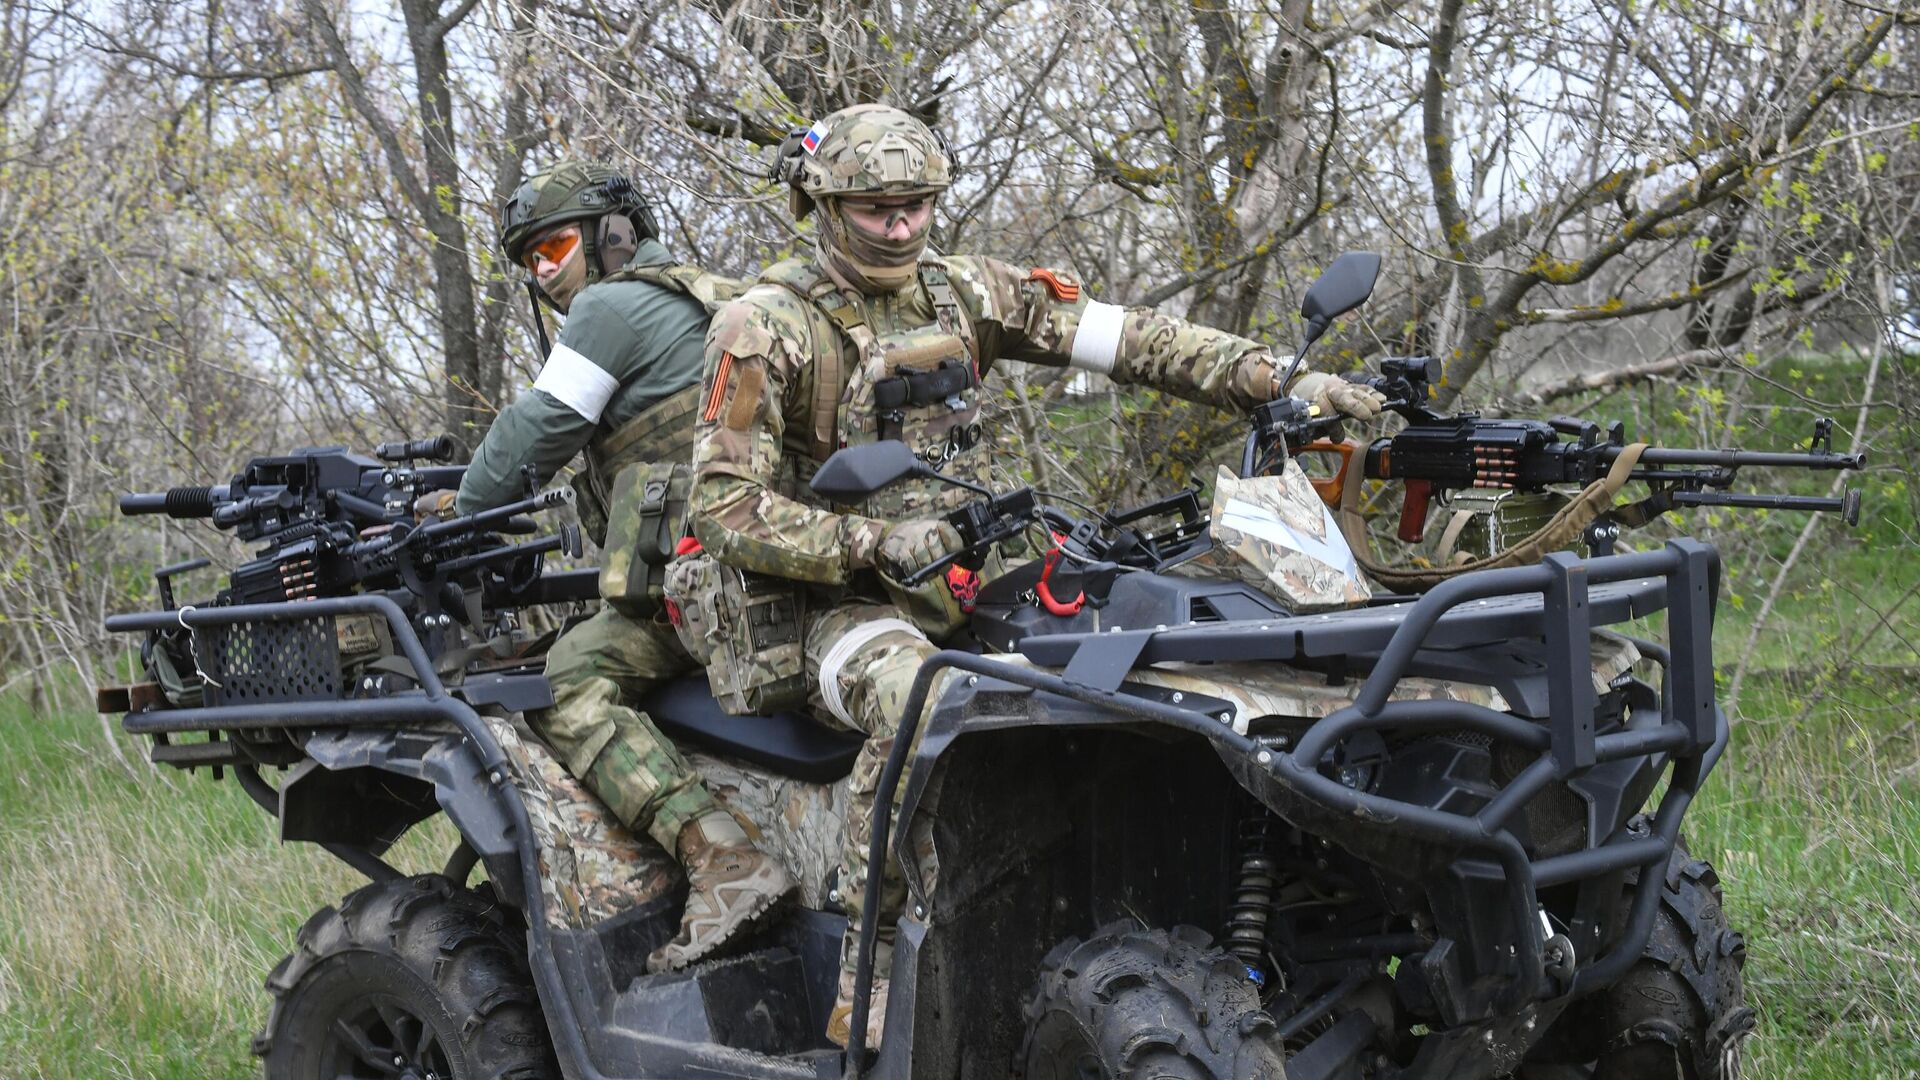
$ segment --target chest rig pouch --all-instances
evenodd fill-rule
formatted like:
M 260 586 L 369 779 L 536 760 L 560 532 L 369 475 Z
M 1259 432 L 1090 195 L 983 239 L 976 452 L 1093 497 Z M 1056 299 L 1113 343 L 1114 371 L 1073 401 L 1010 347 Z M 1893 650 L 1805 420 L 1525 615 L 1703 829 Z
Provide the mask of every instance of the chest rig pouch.
M 686 533 L 688 504 L 692 481 L 691 464 L 692 422 L 700 389 L 696 384 L 670 396 L 588 446 L 586 466 L 573 477 L 583 526 L 603 551 L 598 585 L 602 599 L 630 617 L 645 619 L 661 611 L 665 565 L 672 559 L 676 544 Z
M 687 463 L 637 462 L 623 468 L 612 480 L 601 571 L 597 582 L 602 599 L 631 617 L 646 619 L 661 610 L 665 569 L 686 529 L 688 502 L 692 484 L 692 467 Z
M 815 323 L 813 438 L 808 454 L 817 464 L 839 447 L 890 439 L 903 442 L 928 463 L 946 474 L 978 483 L 986 477 L 986 454 L 970 452 L 984 440 L 981 422 L 981 365 L 971 317 L 959 302 L 943 266 L 931 260 L 920 265 L 920 282 L 933 309 L 933 319 L 892 297 L 858 305 L 843 295 L 814 266 L 774 279 L 808 298 L 825 319 Z M 970 498 L 964 490 L 930 480 L 908 480 L 867 498 L 861 512 L 886 520 L 901 520 L 946 512 Z M 832 345 L 821 331 L 832 326 Z
M 788 581 L 727 566 L 703 551 L 677 558 L 666 569 L 664 588 L 675 632 L 693 659 L 705 668 L 711 693 L 723 710 L 735 715 L 765 715 L 783 709 L 800 707 L 806 700 L 805 660 L 802 639 L 803 591 Z

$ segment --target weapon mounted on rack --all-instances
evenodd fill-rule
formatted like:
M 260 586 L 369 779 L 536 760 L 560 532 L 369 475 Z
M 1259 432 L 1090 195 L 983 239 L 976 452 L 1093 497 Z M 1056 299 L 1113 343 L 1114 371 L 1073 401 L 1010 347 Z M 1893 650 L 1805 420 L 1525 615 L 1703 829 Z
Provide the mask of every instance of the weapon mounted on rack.
M 558 549 L 576 555 L 582 550 L 576 526 L 564 526 L 557 534 L 526 543 L 508 544 L 500 534 L 531 533 L 537 527 L 524 516 L 571 502 L 571 491 L 565 488 L 539 492 L 497 508 L 444 521 L 415 524 L 413 503 L 428 492 L 457 487 L 466 467 L 415 464 L 421 460 L 445 462 L 454 455 L 453 441 L 445 437 L 379 445 L 375 460 L 336 447 L 303 449 L 287 455 L 255 458 L 227 485 L 174 487 L 164 492 L 123 495 L 118 504 L 123 515 L 165 514 L 175 519 L 207 519 L 245 541 L 263 542 L 253 558 L 234 569 L 216 604 L 255 604 L 333 597 L 371 591 L 404 591 L 424 602 L 419 607 L 465 619 L 469 603 L 463 586 L 502 584 L 518 595 L 540 578 L 540 555 Z M 171 577 L 207 564 L 200 559 L 157 571 L 164 606 L 173 607 Z M 519 602 L 577 598 L 516 596 Z
M 1865 455 L 1834 452 L 1831 419 L 1818 418 L 1805 449 L 1787 452 L 1663 448 L 1628 442 L 1623 423 L 1606 426 L 1567 416 L 1540 419 L 1484 417 L 1476 413 L 1440 414 L 1429 407 L 1432 389 L 1441 379 L 1442 363 L 1433 357 L 1395 357 L 1381 361 L 1381 376 L 1347 376 L 1386 395 L 1386 408 L 1407 420 L 1405 428 L 1362 447 L 1325 439 L 1340 418 L 1323 416 L 1300 400 L 1283 398 L 1262 406 L 1255 416 L 1260 439 L 1248 442 L 1246 468 L 1254 469 L 1258 442 L 1267 447 L 1267 466 L 1283 444 L 1288 452 L 1339 454 L 1342 462 L 1334 476 L 1315 478 L 1315 486 L 1329 506 L 1339 506 L 1349 474 L 1404 483 L 1404 498 L 1397 536 L 1408 543 L 1421 540 L 1433 498 L 1469 488 L 1534 492 L 1558 485 L 1646 483 L 1650 493 L 1637 502 L 1603 511 L 1587 538 L 1598 554 L 1610 545 L 1609 526 L 1640 524 L 1679 506 L 1721 506 L 1840 513 L 1848 525 L 1858 524 L 1862 501 L 1858 488 L 1833 497 L 1731 491 L 1742 468 L 1754 467 L 1852 471 L 1864 467 Z

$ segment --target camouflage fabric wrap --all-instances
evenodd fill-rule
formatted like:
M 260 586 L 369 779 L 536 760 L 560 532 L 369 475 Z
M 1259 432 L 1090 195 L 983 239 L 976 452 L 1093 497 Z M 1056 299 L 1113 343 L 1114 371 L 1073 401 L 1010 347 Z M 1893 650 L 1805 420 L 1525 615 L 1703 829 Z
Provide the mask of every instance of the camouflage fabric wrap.
M 833 785 L 824 785 L 775 774 L 733 759 L 695 751 L 687 756 L 718 801 L 742 820 L 757 847 L 779 859 L 796 878 L 803 904 L 817 910 L 830 901 L 827 884 L 837 872 L 842 855 L 849 782 L 845 777 Z
M 490 714 L 484 718 L 513 764 L 513 781 L 528 811 L 538 855 L 541 887 L 548 925 L 555 929 L 589 929 L 619 915 L 670 895 L 683 877 L 676 860 L 660 845 L 628 831 L 583 785 L 576 781 L 524 724 Z
M 1289 460 L 1280 474 L 1241 479 L 1223 466 L 1217 471 L 1208 529 L 1213 544 L 1208 551 L 1171 569 L 1176 576 L 1239 579 L 1303 612 L 1348 608 L 1368 601 L 1372 593 L 1331 510 L 1326 506 L 1297 462 Z
M 645 714 L 625 704 L 695 666 L 667 627 L 651 620 L 636 620 L 606 606 L 592 617 L 561 635 L 548 655 L 547 675 L 556 699 L 553 707 L 529 713 L 527 719 L 574 776 L 581 779 L 629 828 L 646 831 L 668 851 L 673 851 L 681 828 L 717 806 L 693 769 Z
M 820 198 L 853 194 L 892 196 L 937 193 L 952 184 L 952 162 L 943 144 L 924 123 L 896 107 L 863 103 L 830 114 L 811 127 L 807 135 L 818 139 L 811 152 L 796 142 L 782 164 L 794 194 L 790 205 L 796 219 L 803 219 Z

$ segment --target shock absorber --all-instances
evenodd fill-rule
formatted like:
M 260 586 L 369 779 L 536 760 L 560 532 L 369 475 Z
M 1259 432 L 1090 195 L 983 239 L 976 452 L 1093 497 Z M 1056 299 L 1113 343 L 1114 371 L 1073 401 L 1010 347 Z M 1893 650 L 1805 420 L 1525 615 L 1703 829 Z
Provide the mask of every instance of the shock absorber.
M 1262 807 L 1242 820 L 1239 830 L 1239 871 L 1235 890 L 1229 905 L 1226 926 L 1226 950 L 1244 963 L 1252 981 L 1264 985 L 1270 973 L 1267 969 L 1267 934 L 1271 907 L 1278 884 L 1278 864 L 1273 852 L 1272 834 L 1278 826 L 1271 814 Z

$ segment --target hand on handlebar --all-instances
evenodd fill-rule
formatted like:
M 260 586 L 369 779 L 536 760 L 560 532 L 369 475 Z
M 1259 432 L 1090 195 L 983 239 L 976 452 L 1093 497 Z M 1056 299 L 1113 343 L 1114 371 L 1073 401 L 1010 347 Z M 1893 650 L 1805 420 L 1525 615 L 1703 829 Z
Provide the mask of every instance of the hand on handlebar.
M 1320 409 L 1322 416 L 1338 414 L 1360 420 L 1371 420 L 1378 416 L 1387 403 L 1387 396 L 1371 386 L 1350 382 L 1337 376 L 1322 372 L 1309 372 L 1297 379 L 1290 389 L 1292 395 L 1306 400 Z
M 917 573 L 965 550 L 960 534 L 950 523 L 937 517 L 903 522 L 890 527 L 882 538 L 876 554 L 876 569 L 890 599 L 905 612 L 913 623 L 936 640 L 964 625 L 966 615 L 946 573 L 934 573 L 911 585 L 905 583 Z
M 943 518 L 924 518 L 894 524 L 884 533 L 876 552 L 876 565 L 882 574 L 896 580 L 902 580 L 943 558 L 964 552 L 965 545 L 957 530 Z

